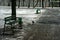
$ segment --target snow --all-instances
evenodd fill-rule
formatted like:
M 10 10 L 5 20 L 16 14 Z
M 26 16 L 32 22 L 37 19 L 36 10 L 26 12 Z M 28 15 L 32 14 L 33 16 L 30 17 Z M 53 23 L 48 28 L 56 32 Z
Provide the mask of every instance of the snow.
M 35 21 L 39 14 L 34 14 L 36 13 L 36 9 L 16 9 L 16 16 L 18 17 L 22 17 L 23 19 L 23 21 L 25 21 L 29 23 L 31 23 L 33 19 Z M 0 27 L 4 28 L 2 27 L 4 27 L 4 23 L 3 19 L 6 17 L 10 16 L 11 14 L 11 8 L 8 8 L 4 7 L 6 8 L 1 8 L 0 11 L 0 20 L 1 18 L 0 23 Z
M 41 7 L 39 11 L 41 13 L 39 14 L 35 14 L 37 9 L 38 8 L 32 9 L 34 8 L 28 9 L 30 8 L 16 8 L 16 16 L 18 17 L 22 17 L 23 18 L 23 22 L 30 23 L 33 21 L 37 22 L 35 21 L 39 20 L 40 17 L 45 17 L 45 16 L 49 17 L 49 15 L 46 15 L 49 13 L 46 11 L 49 11 L 45 9 L 51 9 L 50 14 L 51 12 L 52 11 L 53 11 L 52 8 L 41 9 Z M 4 27 L 4 23 L 3 19 L 8 16 L 11 16 L 11 7 L 4 7 L 0 6 L 0 27 Z M 59 11 L 59 8 L 55 8 L 58 10 L 56 11 Z M 55 10 L 54 12 L 51 13 L 55 13 Z M 56 9 L 54 8 L 53 8 L 54 10 Z M 60 15 L 59 13 L 58 17 Z M 59 12 L 56 12 L 56 14 L 57 13 Z M 50 15 L 50 16 L 51 16 L 52 15 Z
M 48 24 L 48 22 L 47 21 L 52 21 L 55 20 L 55 23 L 57 21 L 57 22 L 60 22 L 60 11 L 59 10 L 54 10 L 54 9 L 42 9 L 41 12 L 39 10 L 40 14 L 35 14 L 36 13 L 36 9 L 17 9 L 17 17 L 22 17 L 23 18 L 23 22 L 25 22 L 25 23 L 31 23 L 32 20 L 37 21 L 37 23 L 36 24 L 33 24 L 33 25 L 29 24 L 30 25 L 24 26 L 24 32 L 25 32 L 24 36 L 26 34 L 25 38 L 27 37 L 28 38 L 29 37 L 29 39 L 31 39 L 30 37 L 34 38 L 36 40 L 36 37 L 38 40 L 43 40 L 43 39 L 49 40 L 50 39 L 51 40 L 51 39 L 54 40 L 55 39 L 57 40 L 57 38 L 60 39 L 60 37 L 59 36 L 60 36 L 60 31 L 59 31 L 60 30 L 60 24 L 58 25 L 57 24 Z M 11 15 L 11 9 L 9 9 L 7 8 L 7 9 L 5 9 L 4 8 L 2 9 L 2 8 L 0 9 L 0 28 L 3 28 L 4 25 L 4 21 L 3 20 L 6 17 Z M 45 22 L 45 23 L 47 22 L 47 24 L 41 24 L 41 23 L 38 23 L 38 22 Z M 10 39 L 10 40 L 15 40 L 15 38 L 8 38 L 6 40 Z M 30 34 L 32 34 L 30 37 L 29 36 Z M 59 35 L 59 36 L 56 35 Z M 49 34 L 47 35 L 47 34 Z M 27 33 L 27 34 L 26 33 Z M 27 36 L 28 35 L 28 36 Z

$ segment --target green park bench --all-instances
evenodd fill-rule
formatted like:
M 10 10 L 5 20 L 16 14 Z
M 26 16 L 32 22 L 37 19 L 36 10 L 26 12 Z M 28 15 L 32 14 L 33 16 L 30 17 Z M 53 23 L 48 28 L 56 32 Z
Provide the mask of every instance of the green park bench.
M 16 23 L 20 24 L 18 25 L 21 30 L 22 28 L 22 18 L 20 17 L 16 17 L 16 20 L 12 19 L 12 16 L 8 16 L 10 17 L 5 17 L 4 20 L 5 21 L 4 26 L 4 32 L 7 31 L 12 31 L 13 32 L 16 26 L 15 27 L 15 23 Z M 6 27 L 6 25 L 7 25 L 7 26 Z M 8 33 L 7 32 L 7 34 L 8 34 Z
M 5 25 L 4 26 L 6 25 L 10 25 L 13 26 L 11 25 L 16 23 L 16 20 L 12 19 L 12 16 L 10 16 L 5 18 L 4 17 Z
M 11 16 L 7 17 L 5 17 L 4 20 L 5 21 L 4 26 L 4 32 L 7 31 L 12 31 L 12 28 L 15 28 L 12 26 L 16 25 L 14 24 L 18 22 L 17 21 L 11 18 L 13 17 Z

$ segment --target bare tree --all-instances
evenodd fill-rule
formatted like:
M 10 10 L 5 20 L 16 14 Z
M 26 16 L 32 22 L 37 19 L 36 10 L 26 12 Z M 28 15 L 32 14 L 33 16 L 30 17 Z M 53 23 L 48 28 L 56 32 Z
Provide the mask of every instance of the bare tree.
M 60 0 L 59 1 L 59 8 L 60 6 Z
M 30 6 L 30 0 L 28 0 L 28 9 Z
M 20 0 L 18 0 L 18 9 L 20 6 Z
M 42 0 L 42 8 L 44 8 L 44 0 Z

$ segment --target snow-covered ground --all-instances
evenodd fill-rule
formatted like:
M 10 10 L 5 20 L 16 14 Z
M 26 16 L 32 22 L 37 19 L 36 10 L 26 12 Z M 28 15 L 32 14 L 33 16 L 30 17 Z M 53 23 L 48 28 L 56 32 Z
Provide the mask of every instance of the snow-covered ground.
M 36 9 L 22 9 L 18 8 L 17 10 L 16 8 L 16 16 L 18 17 L 22 17 L 24 22 L 29 23 L 33 22 L 31 21 L 36 21 L 37 17 L 41 16 L 39 15 L 41 14 L 34 14 L 36 13 Z M 0 27 L 1 29 L 4 25 L 4 21 L 3 21 L 5 17 L 11 16 L 11 8 L 9 7 L 0 7 L 1 8 L 0 11 Z M 42 12 L 42 11 L 41 10 L 41 12 Z
M 17 17 L 22 17 L 24 22 L 28 23 L 32 23 L 30 22 L 35 21 L 39 19 L 39 17 L 43 16 L 42 15 L 46 14 L 47 10 L 39 8 L 41 9 L 40 14 L 34 14 L 36 13 L 36 9 L 38 8 L 33 9 L 33 8 L 21 7 L 20 8 L 16 8 L 16 12 L 17 16 L 16 14 Z M 11 16 L 11 7 L 4 6 L 0 6 L 0 27 L 2 28 L 4 26 L 4 22 L 3 19 L 8 16 Z M 58 10 L 56 11 L 60 11 L 59 9 L 60 9 L 60 8 L 59 8 L 54 7 L 53 9 L 57 9 Z M 51 11 L 53 11 L 52 8 L 50 7 L 46 9 L 51 9 Z M 44 12 L 46 13 L 43 13 Z M 46 16 L 47 15 L 45 15 L 45 16 Z M 58 12 L 57 12 L 57 13 L 58 13 Z
M 27 31 L 27 33 L 25 37 L 24 40 L 60 40 L 60 11 L 58 9 L 44 9 L 45 10 L 44 13 L 42 12 L 42 15 L 41 16 L 39 16 L 39 18 L 36 23 L 32 25 L 28 25 L 29 28 L 26 27 L 27 29 L 26 30 L 30 30 L 30 31 Z M 31 28 L 31 29 L 28 29 Z M 32 30 L 32 31 L 31 31 Z M 28 35 L 28 36 L 27 35 Z
M 28 9 L 24 8 L 26 9 L 22 8 L 24 9 L 20 8 L 22 9 L 18 8 L 20 9 L 17 8 L 16 13 L 17 11 L 17 17 L 22 17 L 24 22 L 27 23 L 25 22 L 30 23 L 31 23 L 32 20 L 36 21 L 36 23 L 32 25 L 30 24 L 31 25 L 27 25 L 23 27 L 24 31 L 25 34 L 26 32 L 26 35 L 24 34 L 25 35 L 24 38 L 25 36 L 24 40 L 28 39 L 31 40 L 60 40 L 60 12 L 59 8 L 55 8 L 51 9 L 52 8 L 45 9 L 41 9 L 40 14 L 34 14 L 36 13 L 36 9 L 30 9 L 26 8 Z M 3 19 L 8 16 L 10 16 L 11 12 L 11 10 L 8 6 L 8 9 L 6 6 L 5 8 L 1 8 L 0 11 L 0 28 L 2 28 L 4 24 L 4 23 Z M 12 39 L 8 38 L 10 39 L 8 40 L 14 40 Z M 15 38 L 13 39 L 15 40 Z M 28 36 L 27 37 L 27 35 L 28 35 Z M 29 37 L 29 35 L 30 35 L 30 36 Z M 4 40 L 5 40 L 5 39 L 4 38 Z

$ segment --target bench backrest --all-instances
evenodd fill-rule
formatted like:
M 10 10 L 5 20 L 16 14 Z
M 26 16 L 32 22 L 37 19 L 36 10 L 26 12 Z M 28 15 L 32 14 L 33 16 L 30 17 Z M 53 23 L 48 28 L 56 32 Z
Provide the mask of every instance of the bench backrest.
M 13 18 L 10 16 L 5 18 L 4 17 L 5 22 L 11 20 Z
M 12 23 L 17 20 L 12 19 L 12 16 L 8 16 L 10 17 L 7 17 L 3 20 L 5 20 L 5 24 L 7 24 L 9 21 L 9 23 L 12 22 Z

